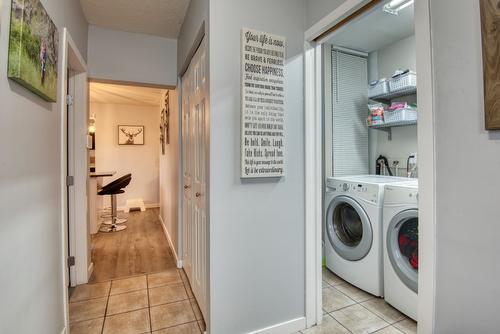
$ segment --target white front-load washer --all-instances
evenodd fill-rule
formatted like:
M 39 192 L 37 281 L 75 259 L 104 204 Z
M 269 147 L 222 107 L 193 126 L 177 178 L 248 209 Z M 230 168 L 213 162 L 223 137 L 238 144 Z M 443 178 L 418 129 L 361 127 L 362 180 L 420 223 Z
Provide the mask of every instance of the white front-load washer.
M 325 254 L 326 266 L 335 274 L 359 288 L 377 296 L 383 296 L 382 231 L 382 212 L 384 189 L 384 185 L 404 182 L 408 182 L 407 178 L 390 177 L 373 175 L 327 178 L 327 190 L 325 198 L 325 206 L 326 210 L 324 232 L 325 230 Z
M 386 185 L 385 192 L 383 219 L 384 253 L 384 295 L 387 302 L 411 318 L 417 321 L 418 293 L 418 183 L 414 182 L 409 184 Z

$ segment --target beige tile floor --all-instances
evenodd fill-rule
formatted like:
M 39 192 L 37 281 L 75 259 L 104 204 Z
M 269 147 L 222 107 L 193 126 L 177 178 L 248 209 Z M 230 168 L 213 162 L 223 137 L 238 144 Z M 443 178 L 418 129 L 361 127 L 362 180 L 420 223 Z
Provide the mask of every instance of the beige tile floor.
M 417 326 L 416 322 L 402 314 L 384 301 L 383 299 L 375 297 L 361 290 L 338 277 L 325 268 L 323 268 L 323 324 L 301 332 L 304 334 L 367 334 L 371 333 L 382 334 L 417 334 Z
M 89 284 L 78 286 L 71 292 L 69 307 L 70 311 L 70 330 L 72 334 L 141 334 L 145 333 L 168 334 L 199 334 L 205 331 L 205 327 L 202 315 L 183 271 L 176 269 L 152 274 L 142 275 L 93 284 Z

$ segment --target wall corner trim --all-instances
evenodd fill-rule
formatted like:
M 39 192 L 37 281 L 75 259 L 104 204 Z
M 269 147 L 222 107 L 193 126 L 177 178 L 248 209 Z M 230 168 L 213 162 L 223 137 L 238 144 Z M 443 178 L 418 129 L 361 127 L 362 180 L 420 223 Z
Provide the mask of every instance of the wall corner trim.
M 183 266 L 183 261 L 178 258 L 177 252 L 173 244 L 169 233 L 162 218 L 160 214 L 159 217 L 158 215 L 160 221 L 165 235 L 169 245 L 173 253 L 177 266 L 177 268 L 181 269 Z
M 294 319 L 274 325 L 258 330 L 250 332 L 249 334 L 282 334 L 293 333 L 297 332 L 306 328 L 306 317 L 302 317 Z

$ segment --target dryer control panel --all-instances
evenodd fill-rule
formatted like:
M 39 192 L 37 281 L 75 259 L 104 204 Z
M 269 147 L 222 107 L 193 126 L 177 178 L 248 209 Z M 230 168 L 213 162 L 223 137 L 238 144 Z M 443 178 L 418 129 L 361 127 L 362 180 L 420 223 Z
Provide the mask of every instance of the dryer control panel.
M 374 204 L 380 204 L 381 192 L 382 187 L 378 185 L 352 182 L 338 180 L 332 179 L 327 179 L 327 186 L 331 191 L 340 192 L 338 193 L 358 198 L 365 200 Z
M 388 184 L 385 188 L 385 196 L 384 203 L 387 205 L 413 205 L 418 206 L 418 186 L 388 186 Z

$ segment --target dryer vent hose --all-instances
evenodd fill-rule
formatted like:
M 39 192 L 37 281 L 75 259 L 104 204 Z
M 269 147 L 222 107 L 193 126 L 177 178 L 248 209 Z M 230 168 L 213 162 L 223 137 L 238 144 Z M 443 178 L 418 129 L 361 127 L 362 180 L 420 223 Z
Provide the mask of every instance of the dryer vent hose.
M 376 174 L 379 175 L 381 174 L 381 168 L 383 164 L 386 168 L 390 176 L 393 176 L 392 170 L 390 168 L 388 160 L 385 156 L 380 155 L 377 159 L 376 162 Z

